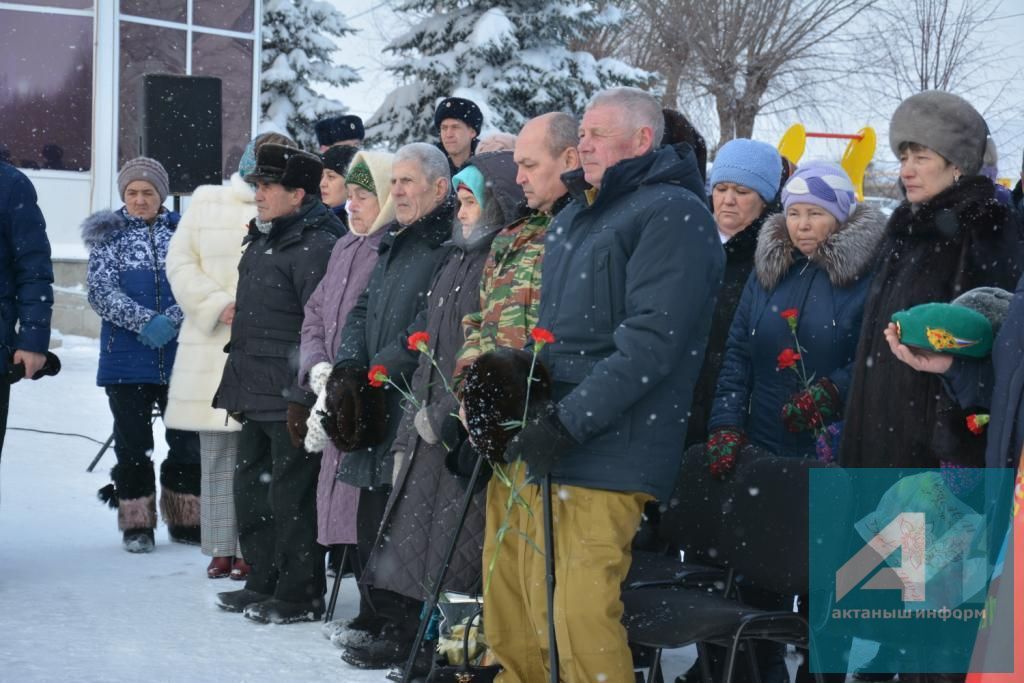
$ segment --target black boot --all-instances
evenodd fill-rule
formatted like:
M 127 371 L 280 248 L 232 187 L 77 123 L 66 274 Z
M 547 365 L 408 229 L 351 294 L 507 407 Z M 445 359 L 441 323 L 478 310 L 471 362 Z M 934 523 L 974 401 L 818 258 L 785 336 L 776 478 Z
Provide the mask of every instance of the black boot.
M 248 607 L 254 604 L 269 600 L 273 596 L 248 589 L 241 589 L 241 590 L 222 592 L 217 594 L 217 605 L 222 609 L 229 612 L 241 613 Z
M 371 640 L 346 646 L 341 658 L 350 665 L 362 669 L 382 669 L 404 664 L 416 635 L 389 622 L 381 630 L 377 637 Z
M 110 507 L 118 510 L 118 527 L 123 533 L 123 543 L 126 550 L 135 553 L 147 553 L 154 549 L 154 531 L 156 524 L 155 478 L 152 461 L 146 459 L 140 462 L 128 463 L 119 463 L 112 468 L 111 473 L 112 483 L 100 489 L 98 493 L 100 500 L 107 503 Z
M 246 618 L 261 623 L 285 624 L 301 622 L 318 621 L 322 618 L 324 607 L 323 599 L 317 600 L 294 602 L 272 598 L 247 606 L 243 613 Z
M 175 542 L 198 545 L 201 541 L 200 534 L 200 464 L 180 463 L 165 460 L 161 465 L 160 480 L 161 486 L 160 509 L 171 540 Z

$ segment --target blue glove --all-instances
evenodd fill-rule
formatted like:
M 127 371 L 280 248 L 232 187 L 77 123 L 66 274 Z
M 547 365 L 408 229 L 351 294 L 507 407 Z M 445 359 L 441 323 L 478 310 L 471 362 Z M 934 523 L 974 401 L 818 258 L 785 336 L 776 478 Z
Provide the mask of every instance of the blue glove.
M 165 315 L 159 314 L 151 319 L 145 326 L 138 336 L 138 341 L 150 348 L 157 349 L 161 348 L 174 339 L 178 331 L 173 321 Z

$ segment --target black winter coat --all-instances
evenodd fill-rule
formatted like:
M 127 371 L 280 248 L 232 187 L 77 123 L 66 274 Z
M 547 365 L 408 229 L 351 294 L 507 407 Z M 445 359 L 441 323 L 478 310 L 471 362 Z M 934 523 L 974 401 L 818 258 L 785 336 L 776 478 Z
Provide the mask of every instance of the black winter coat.
M 275 219 L 269 234 L 260 233 L 253 219 L 243 243 L 245 250 L 239 262 L 239 279 L 236 297 L 236 309 L 227 350 L 229 355 L 213 405 L 232 413 L 244 413 L 248 418 L 264 421 L 285 421 L 288 401 L 313 406 L 316 396 L 297 385 L 300 336 L 305 304 L 324 275 L 334 243 L 345 230 L 340 222 L 318 198 L 312 198 L 302 205 L 298 214 Z
M 966 429 L 966 414 L 944 390 L 938 376 L 917 372 L 895 358 L 882 334 L 893 313 L 927 302 L 948 302 L 970 289 L 986 285 L 1012 290 L 1020 277 L 1024 259 L 1024 247 L 1020 227 L 1010 209 L 996 201 L 991 181 L 981 175 L 963 178 L 927 202 L 914 206 L 905 201 L 890 217 L 865 310 L 843 430 L 840 464 L 850 467 L 937 467 L 942 460 L 975 467 L 984 463 L 983 443 Z
M 429 444 L 420 437 L 414 425 L 414 412 L 406 411 L 392 451 L 403 455 L 378 538 L 367 568 L 366 583 L 420 600 L 428 598 L 427 587 L 434 585 L 456 526 L 466 486 L 445 468 L 446 447 L 443 443 Z M 427 307 L 417 323 L 417 330 L 428 331 L 436 368 L 425 354 L 418 354 L 418 366 L 412 380 L 412 392 L 425 408 L 434 434 L 440 436 L 445 417 L 458 411 L 458 403 L 444 385 L 450 386 L 456 358 L 464 342 L 462 318 L 480 309 L 480 281 L 496 232 L 525 216 L 527 209 L 521 188 L 514 182 L 517 170 L 510 151 L 478 155 L 468 162 L 481 170 L 499 205 L 502 220 L 493 226 L 481 226 L 468 243 L 456 224 L 450 250 L 427 294 Z M 484 528 L 485 491 L 476 494 L 460 533 L 457 549 L 445 577 L 444 589 L 464 592 L 479 590 Z
M 454 197 L 450 195 L 438 207 L 409 226 L 402 226 L 396 221 L 382 228 L 386 232 L 378 248 L 379 258 L 366 288 L 349 314 L 341 336 L 341 343 L 335 358 L 335 366 L 371 367 L 382 364 L 394 382 L 401 386 L 409 386 L 418 362 L 417 356 L 406 348 L 408 335 L 415 330 L 417 316 L 426 306 L 427 293 L 438 266 L 449 250 L 443 246 L 450 236 L 455 206 Z M 392 386 L 386 386 L 388 421 L 385 439 L 374 447 L 348 453 L 339 466 L 338 479 L 354 486 L 365 488 L 391 485 L 393 469 L 392 446 L 403 416 L 402 397 Z
M 717 228 L 707 208 L 702 181 L 692 152 L 664 146 L 640 157 L 623 160 L 606 170 L 597 197 L 582 192 L 583 170 L 562 175 L 575 199 L 554 218 L 548 231 L 538 326 L 551 332 L 557 341 L 545 346 L 540 355 L 551 376 L 561 422 L 579 444 L 558 457 L 551 474 L 554 482 L 588 488 L 647 493 L 667 500 L 680 467 L 679 448 L 684 443 L 687 418 L 703 355 L 725 260 Z
M 753 223 L 723 244 L 726 260 L 722 286 L 719 292 L 713 315 L 703 362 L 692 402 L 686 437 L 686 447 L 706 441 L 708 432 L 707 424 L 710 418 L 717 382 L 721 369 L 731 324 L 745 286 L 754 266 L 754 257 L 758 236 L 767 217 L 782 210 L 778 202 L 771 202 Z

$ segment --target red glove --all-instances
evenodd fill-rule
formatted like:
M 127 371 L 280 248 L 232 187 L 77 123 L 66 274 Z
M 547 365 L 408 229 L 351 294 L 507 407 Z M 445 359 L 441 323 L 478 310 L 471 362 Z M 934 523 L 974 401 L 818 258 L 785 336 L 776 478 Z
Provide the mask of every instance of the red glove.
M 715 479 L 723 479 L 733 471 L 742 448 L 748 441 L 742 431 L 732 427 L 719 427 L 712 431 L 705 446 L 705 452 L 711 474 Z

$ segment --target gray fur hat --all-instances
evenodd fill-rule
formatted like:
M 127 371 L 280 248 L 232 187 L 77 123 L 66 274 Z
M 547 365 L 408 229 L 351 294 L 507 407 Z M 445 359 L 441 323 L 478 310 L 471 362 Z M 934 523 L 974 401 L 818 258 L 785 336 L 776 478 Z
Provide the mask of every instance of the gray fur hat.
M 950 303 L 972 309 L 988 319 L 992 326 L 993 336 L 997 335 L 1003 321 L 1007 315 L 1013 294 L 1003 289 L 992 287 L 980 287 L 970 290 L 956 298 Z
M 899 148 L 904 143 L 916 143 L 933 150 L 958 167 L 966 175 L 977 175 L 981 167 L 988 136 L 988 128 L 984 119 L 972 105 L 959 96 L 944 91 L 930 90 L 913 95 L 902 102 L 897 108 L 890 122 L 889 135 L 890 146 L 895 155 L 899 157 Z
M 119 195 L 123 201 L 126 188 L 132 182 L 142 180 L 150 183 L 155 189 L 160 198 L 161 204 L 165 201 L 169 192 L 169 182 L 168 175 L 161 163 L 149 157 L 137 157 L 126 162 L 118 174 L 117 180 Z

